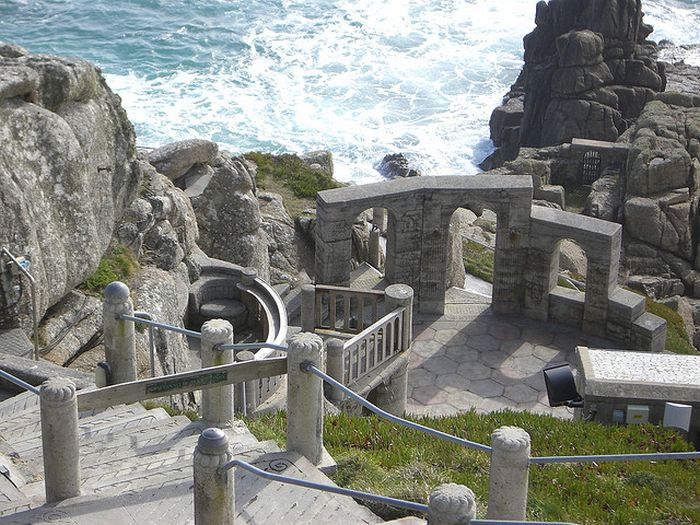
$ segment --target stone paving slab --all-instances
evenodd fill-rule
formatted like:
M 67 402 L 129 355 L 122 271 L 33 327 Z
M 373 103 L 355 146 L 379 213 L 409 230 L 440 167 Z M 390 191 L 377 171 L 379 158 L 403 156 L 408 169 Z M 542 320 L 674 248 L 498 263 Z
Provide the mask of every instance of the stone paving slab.
M 417 415 L 451 415 L 471 410 L 482 414 L 505 409 L 527 411 L 568 419 L 572 418 L 573 411 L 565 407 L 549 408 L 542 371 L 544 367 L 573 361 L 575 347 L 579 345 L 609 347 L 610 343 L 602 339 L 586 335 L 577 330 L 559 325 L 531 320 L 518 316 L 495 316 L 489 304 L 470 302 L 470 295 L 453 292 L 447 296 L 454 302 L 447 304 L 445 314 L 441 316 L 415 315 L 414 320 L 414 341 L 409 366 L 407 412 Z
M 36 395 L 30 392 L 23 392 L 0 402 L 0 421 L 16 413 L 32 407 L 38 407 L 39 403 L 39 396 Z

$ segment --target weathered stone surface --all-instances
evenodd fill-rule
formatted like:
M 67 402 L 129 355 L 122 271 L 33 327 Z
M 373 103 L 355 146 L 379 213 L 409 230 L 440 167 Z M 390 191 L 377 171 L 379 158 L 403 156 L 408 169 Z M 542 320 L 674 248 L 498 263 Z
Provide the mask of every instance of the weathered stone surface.
M 520 124 L 523 116 L 523 97 L 513 97 L 506 100 L 503 105 L 499 106 L 493 111 L 489 121 L 490 137 L 495 146 L 501 146 L 504 140 L 504 136 L 509 132 L 507 130 L 519 129 Z
M 617 222 L 622 203 L 623 190 L 620 183 L 619 176 L 615 175 L 608 175 L 600 178 L 591 185 L 591 191 L 587 199 L 584 211 L 586 215 L 609 221 Z
M 286 210 L 281 196 L 273 193 L 261 193 L 257 196 L 263 221 L 262 226 L 270 240 L 268 250 L 270 257 L 270 278 L 272 283 L 285 283 L 296 284 L 301 267 L 297 250 L 297 241 L 294 223 Z
M 190 139 L 168 144 L 154 150 L 149 154 L 148 161 L 161 173 L 173 180 L 185 175 L 195 164 L 211 164 L 218 154 L 218 145 L 211 141 L 200 139 Z
M 334 167 L 332 153 L 326 150 L 320 150 L 318 151 L 308 152 L 299 156 L 303 163 L 312 169 L 317 170 L 330 177 L 333 177 L 334 171 Z
M 41 316 L 70 290 L 92 274 L 110 241 L 115 224 L 135 197 L 140 182 L 141 174 L 136 158 L 133 129 L 121 107 L 119 98 L 110 91 L 100 74 L 93 66 L 83 61 L 24 54 L 14 47 L 3 46 L 0 58 L 0 71 L 22 71 L 33 90 L 26 101 L 22 96 L 0 100 L 0 189 L 0 244 L 19 254 L 32 256 L 32 272 L 38 282 L 38 312 Z
M 30 68 L 21 66 L 19 67 L 7 67 L 0 70 L 0 100 L 16 97 L 29 97 L 39 87 L 39 75 Z
M 199 245 L 209 256 L 221 259 L 243 266 L 256 268 L 263 279 L 269 279 L 270 273 L 268 250 L 269 239 L 262 227 L 262 221 L 258 201 L 253 192 L 254 181 L 246 165 L 241 158 L 231 156 L 223 151 L 213 163 L 214 174 L 206 189 L 198 196 L 191 199 L 198 223 L 200 235 Z

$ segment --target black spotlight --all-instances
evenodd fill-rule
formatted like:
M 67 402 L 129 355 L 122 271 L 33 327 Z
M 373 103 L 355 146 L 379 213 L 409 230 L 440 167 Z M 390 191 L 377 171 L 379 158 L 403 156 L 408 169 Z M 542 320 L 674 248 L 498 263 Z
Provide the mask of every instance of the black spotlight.
M 551 407 L 565 406 L 573 408 L 583 408 L 583 399 L 576 388 L 574 376 L 570 367 L 567 363 L 543 369 L 544 380 L 547 390 L 549 403 Z

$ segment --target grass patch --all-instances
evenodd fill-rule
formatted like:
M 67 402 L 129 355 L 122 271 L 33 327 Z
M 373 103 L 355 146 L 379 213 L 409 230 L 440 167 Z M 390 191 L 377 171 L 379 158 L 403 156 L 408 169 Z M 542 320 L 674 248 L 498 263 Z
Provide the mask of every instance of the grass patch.
M 471 240 L 463 240 L 463 258 L 465 269 L 467 273 L 490 283 L 493 283 L 494 259 L 494 252 L 483 246 Z
M 530 471 L 529 520 L 565 521 L 583 524 L 663 524 L 700 523 L 700 461 L 642 462 L 532 466 Z M 489 458 L 487 454 L 463 448 L 373 417 L 354 417 L 342 414 L 325 418 L 324 444 L 338 462 L 338 472 L 331 477 L 340 486 L 425 503 L 430 492 L 439 483 L 454 482 L 469 486 L 478 497 L 481 518 L 485 514 L 488 491 Z M 575 454 L 629 453 L 693 450 L 691 446 L 674 431 L 655 426 L 607 426 L 579 421 L 574 422 L 526 413 L 500 412 L 482 416 L 473 412 L 451 417 L 414 419 L 428 426 L 476 441 L 489 444 L 492 431 L 505 424 L 523 427 L 532 435 L 532 456 Z M 287 423 L 283 412 L 246 422 L 258 439 L 274 439 L 283 447 Z M 386 520 L 408 515 L 406 511 L 373 504 L 372 509 Z
M 699 353 L 692 344 L 685 329 L 685 325 L 682 318 L 677 312 L 670 308 L 654 301 L 650 297 L 645 297 L 646 303 L 646 311 L 658 316 L 667 321 L 667 334 L 665 350 L 673 353 L 691 355 L 698 355 Z
M 135 274 L 139 267 L 137 262 L 129 250 L 123 246 L 117 246 L 110 252 L 104 255 L 96 271 L 78 287 L 82 290 L 91 293 L 101 294 L 106 286 L 110 283 L 117 280 L 127 282 Z
M 256 184 L 258 188 L 282 194 L 287 205 L 287 199 L 291 196 L 302 200 L 303 208 L 293 214 L 291 209 L 287 208 L 294 219 L 302 210 L 311 207 L 315 207 L 315 195 L 322 190 L 340 187 L 340 183 L 324 172 L 311 169 L 296 155 L 291 154 L 273 155 L 268 153 L 250 152 L 243 156 L 257 165 Z M 293 204 L 289 207 L 296 209 L 300 207 Z
M 172 417 L 176 416 L 183 415 L 191 421 L 195 421 L 199 419 L 199 415 L 197 410 L 190 410 L 192 409 L 183 410 L 175 408 L 167 404 L 158 403 L 151 400 L 141 401 L 142 406 L 147 410 L 162 408 L 168 415 Z

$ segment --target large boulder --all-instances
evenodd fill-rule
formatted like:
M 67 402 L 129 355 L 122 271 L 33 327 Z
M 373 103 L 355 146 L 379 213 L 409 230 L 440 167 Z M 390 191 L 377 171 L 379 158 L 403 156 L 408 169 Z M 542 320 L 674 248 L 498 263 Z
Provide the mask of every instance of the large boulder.
M 148 155 L 148 161 L 161 173 L 165 175 L 172 180 L 176 180 L 184 175 L 194 167 L 198 165 L 203 165 L 212 164 L 218 153 L 218 145 L 211 141 L 200 139 L 189 139 L 168 144 L 154 150 Z
M 72 289 L 93 273 L 110 242 L 115 224 L 122 216 L 136 195 L 141 181 L 141 172 L 136 156 L 134 133 L 117 96 L 109 89 L 98 69 L 85 61 L 30 54 L 16 46 L 1 45 L 0 50 L 0 216 L 0 246 L 9 248 L 15 254 L 32 256 L 31 271 L 37 281 L 37 309 L 40 317 Z M 6 279 L 0 279 L 0 318 L 15 315 L 6 305 L 15 299 Z M 0 262 L 0 275 L 9 270 Z
M 285 207 L 281 196 L 274 193 L 261 192 L 257 195 L 263 221 L 262 226 L 266 232 L 270 241 L 268 248 L 270 259 L 270 280 L 273 284 L 284 283 L 297 284 L 302 267 L 299 260 L 297 245 L 298 241 L 294 223 Z
M 224 151 L 212 163 L 213 173 L 210 181 L 199 195 L 190 197 L 199 228 L 199 245 L 207 255 L 243 266 L 256 268 L 260 277 L 270 280 L 270 265 L 268 251 L 269 239 L 262 226 L 262 220 L 258 200 L 254 192 L 255 181 L 245 160 L 239 157 L 234 157 Z

